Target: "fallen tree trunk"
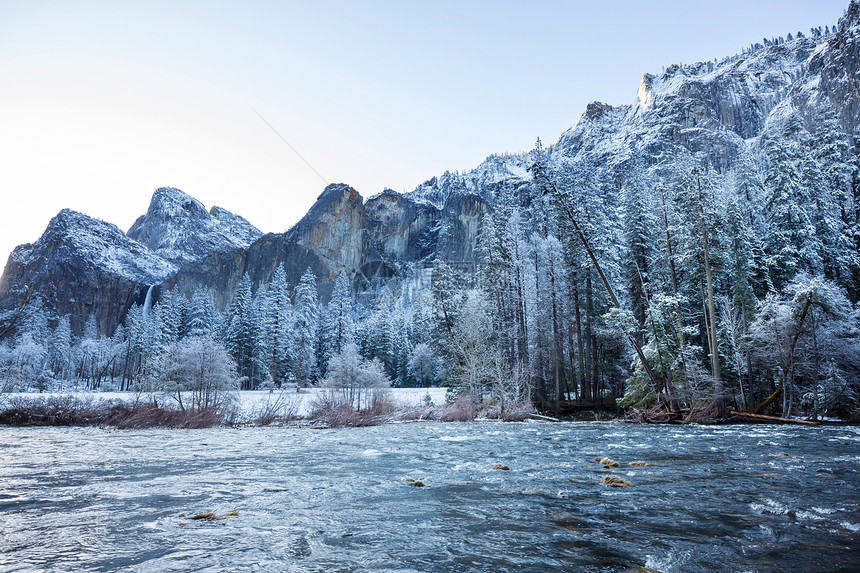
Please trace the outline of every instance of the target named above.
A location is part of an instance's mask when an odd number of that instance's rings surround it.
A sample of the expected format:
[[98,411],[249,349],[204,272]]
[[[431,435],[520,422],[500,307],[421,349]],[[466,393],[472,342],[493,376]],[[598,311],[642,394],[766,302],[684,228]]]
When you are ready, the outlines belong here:
[[560,419],[547,416],[533,413],[527,415],[527,417],[530,418],[542,421],[555,422],[560,422]]
[[787,423],[791,423],[807,425],[820,425],[818,421],[803,420],[758,414],[748,413],[735,411],[731,411],[730,414],[739,417],[764,422]]

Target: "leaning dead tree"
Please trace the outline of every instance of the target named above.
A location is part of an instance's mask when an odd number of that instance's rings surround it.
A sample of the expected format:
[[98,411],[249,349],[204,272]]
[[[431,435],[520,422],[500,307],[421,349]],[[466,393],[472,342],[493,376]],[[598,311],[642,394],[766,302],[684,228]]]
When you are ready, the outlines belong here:
[[[594,250],[584,232],[582,226],[565,199],[564,195],[555,184],[540,162],[535,162],[530,168],[535,180],[541,188],[543,193],[551,195],[566,216],[587,253],[594,269],[597,273],[614,307],[620,310],[621,306],[614,291],[599,262]],[[672,402],[668,394],[669,385],[667,380],[659,378],[650,365],[641,347],[632,333],[626,332],[625,336],[633,347],[648,377],[659,404],[665,407],[667,411],[672,411]]]
[[31,283],[25,288],[21,299],[17,305],[7,313],[7,316],[0,318],[0,340],[1,340],[16,330],[19,325],[41,310],[48,302],[53,295],[52,292],[48,297],[42,298],[38,297],[34,285]]

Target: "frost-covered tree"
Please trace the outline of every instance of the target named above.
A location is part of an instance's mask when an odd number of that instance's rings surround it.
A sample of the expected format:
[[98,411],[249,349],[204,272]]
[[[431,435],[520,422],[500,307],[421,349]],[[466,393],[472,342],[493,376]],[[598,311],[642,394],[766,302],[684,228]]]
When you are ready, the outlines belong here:
[[440,363],[431,346],[422,342],[413,347],[409,357],[408,368],[410,376],[417,382],[420,387],[425,387],[430,386],[439,380],[441,367]]
[[804,177],[804,170],[808,171],[804,157],[810,144],[810,137],[797,113],[789,117],[781,134],[768,140],[766,146],[768,169],[765,179],[766,196],[767,230],[765,237],[765,247],[769,267],[775,284],[778,288],[785,285],[798,271],[817,273],[823,270],[820,243],[812,216],[815,212],[808,184]]
[[160,299],[153,310],[161,326],[162,332],[162,343],[168,345],[177,342],[183,338],[188,334],[188,301],[182,293],[177,289],[172,289],[163,292]]
[[387,396],[390,382],[382,363],[376,359],[367,361],[359,355],[358,347],[353,343],[348,343],[340,353],[334,355],[329,362],[326,377],[322,383],[323,387],[333,392],[337,403],[346,404],[359,411],[374,410],[379,408]]
[[295,290],[294,302],[293,371],[299,388],[312,384],[317,378],[318,374],[317,355],[319,328],[318,294],[315,274],[308,268],[301,278]]
[[50,338],[50,351],[52,367],[54,374],[59,380],[65,381],[72,379],[74,363],[73,346],[74,341],[71,329],[69,316],[65,315],[58,320]]
[[483,403],[484,395],[492,385],[493,364],[498,351],[493,340],[492,322],[488,310],[488,304],[478,291],[469,291],[452,330],[451,349],[456,360],[452,373],[452,381],[457,392],[467,397],[472,416]]
[[325,363],[332,356],[341,352],[345,346],[355,342],[354,308],[354,298],[350,282],[345,273],[341,272],[336,278],[330,300],[325,308],[324,315],[323,345],[325,354],[324,359]]
[[281,387],[289,375],[291,366],[292,328],[292,308],[289,285],[288,285],[284,268],[280,265],[275,271],[268,289],[272,307],[271,340],[270,346],[271,352],[268,369],[275,384]]
[[217,331],[218,315],[214,305],[212,293],[210,290],[198,289],[193,293],[188,313],[188,335],[197,337],[211,335]]
[[165,375],[173,394],[182,410],[207,410],[212,409],[221,411],[234,402],[234,391],[238,390],[240,379],[235,364],[224,346],[207,335],[187,338],[171,344],[168,351],[169,357],[167,369]]
[[855,167],[852,163],[849,151],[849,139],[840,129],[835,110],[828,105],[818,111],[815,134],[812,138],[812,149],[804,163],[804,182],[809,186],[814,208],[813,221],[821,244],[823,269],[827,277],[836,281],[845,288],[856,288],[852,281],[852,275],[860,263],[853,239],[854,211],[852,183]]
[[253,320],[253,299],[250,278],[246,273],[241,279],[230,307],[229,318],[227,324],[225,340],[227,350],[236,362],[239,374],[244,380],[242,389],[251,389],[254,371],[255,326]]
[[835,375],[855,379],[860,369],[860,340],[858,316],[840,288],[833,283],[824,279],[807,275],[800,275],[786,287],[783,294],[770,296],[763,301],[756,318],[750,329],[758,365],[769,373],[768,380],[772,382],[770,396],[760,404],[757,410],[761,412],[782,398],[781,410],[785,415],[789,415],[806,388],[815,388],[825,378],[831,378]]

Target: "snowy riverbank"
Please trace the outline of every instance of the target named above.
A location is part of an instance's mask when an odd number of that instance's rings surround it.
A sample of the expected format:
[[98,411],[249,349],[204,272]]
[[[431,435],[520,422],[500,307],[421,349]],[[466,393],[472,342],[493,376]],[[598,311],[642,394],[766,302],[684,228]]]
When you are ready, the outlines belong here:
[[[289,411],[300,417],[305,417],[310,413],[317,398],[323,390],[319,388],[310,388],[297,392],[294,387],[282,390],[244,391],[237,392],[238,401],[239,421],[248,421],[270,404],[277,404],[279,408]],[[44,398],[64,396],[72,396],[80,398],[91,398],[95,400],[119,400],[130,403],[148,399],[148,394],[129,392],[75,392],[22,393],[12,393],[0,394],[0,407],[4,402],[17,398]],[[433,388],[391,388],[391,399],[395,406],[407,408],[424,404],[428,394],[433,405],[439,406],[445,403],[446,388],[435,387]],[[173,399],[168,395],[163,395],[169,401]]]

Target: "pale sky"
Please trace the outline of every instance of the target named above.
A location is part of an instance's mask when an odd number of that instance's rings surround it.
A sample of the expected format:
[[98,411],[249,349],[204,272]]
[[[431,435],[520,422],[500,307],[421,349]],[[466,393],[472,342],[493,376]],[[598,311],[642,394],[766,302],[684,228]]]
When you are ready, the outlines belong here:
[[367,198],[389,187],[403,192],[446,170],[468,170],[493,153],[529,151],[538,137],[549,144],[578,119],[588,102],[633,103],[642,73],[659,73],[664,65],[722,58],[766,37],[837,23],[848,0],[729,0],[707,3],[684,1],[453,1],[449,2],[365,1],[128,2],[0,0],[0,265],[15,245],[36,240],[59,209],[68,207],[111,222],[126,230],[147,208],[153,190],[162,186],[178,187],[209,206],[219,205],[241,215],[265,232],[282,232],[299,220],[323,189],[325,183],[274,134],[253,111],[260,112],[327,181],[349,183]]

